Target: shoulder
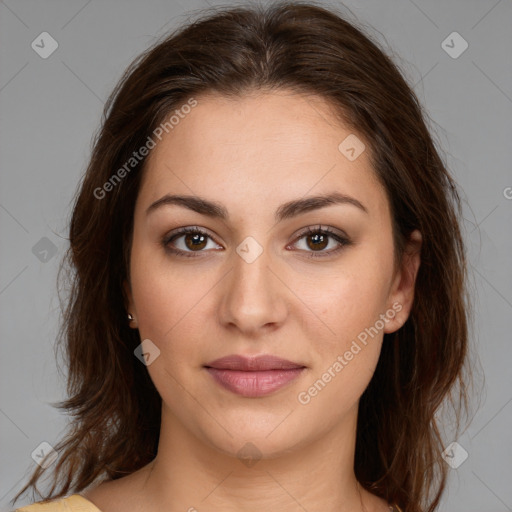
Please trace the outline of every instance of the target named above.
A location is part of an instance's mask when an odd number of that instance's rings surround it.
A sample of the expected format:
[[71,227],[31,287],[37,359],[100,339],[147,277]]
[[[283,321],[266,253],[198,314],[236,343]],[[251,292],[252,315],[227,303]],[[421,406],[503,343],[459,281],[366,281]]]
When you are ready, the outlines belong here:
[[38,502],[15,510],[14,512],[102,512],[94,504],[78,494],[74,494],[68,497],[45,502]]

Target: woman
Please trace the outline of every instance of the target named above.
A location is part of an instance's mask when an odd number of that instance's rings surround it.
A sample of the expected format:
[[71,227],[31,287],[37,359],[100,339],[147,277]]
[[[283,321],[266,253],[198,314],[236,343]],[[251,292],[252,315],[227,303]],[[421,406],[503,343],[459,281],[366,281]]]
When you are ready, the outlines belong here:
[[[365,35],[338,14],[314,5],[286,2],[263,8],[239,7],[210,14],[164,39],[133,63],[109,99],[88,169],[77,196],[71,221],[69,258],[73,285],[63,331],[69,363],[68,400],[59,405],[75,416],[69,434],[54,448],[60,456],[53,469],[53,485],[42,502],[19,511],[193,511],[318,510],[350,512],[435,511],[447,479],[437,413],[456,388],[461,409],[466,391],[462,376],[467,350],[468,310],[464,248],[459,229],[460,205],[456,187],[438,154],[416,98],[391,60]],[[40,466],[15,500],[45,473]]]

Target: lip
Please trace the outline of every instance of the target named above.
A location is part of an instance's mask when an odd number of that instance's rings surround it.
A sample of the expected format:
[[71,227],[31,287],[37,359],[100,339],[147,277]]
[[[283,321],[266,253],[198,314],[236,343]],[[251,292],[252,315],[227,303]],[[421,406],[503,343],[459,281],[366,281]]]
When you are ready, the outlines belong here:
[[224,370],[236,370],[248,372],[253,371],[280,370],[286,370],[304,368],[304,365],[297,363],[271,355],[266,354],[257,356],[249,357],[234,354],[212,361],[204,366]]
[[264,355],[253,357],[246,357],[238,355],[230,355],[208,363],[205,367],[208,372],[219,385],[236,394],[246,397],[259,397],[268,395],[282,388],[299,376],[306,367],[300,364],[270,355]]

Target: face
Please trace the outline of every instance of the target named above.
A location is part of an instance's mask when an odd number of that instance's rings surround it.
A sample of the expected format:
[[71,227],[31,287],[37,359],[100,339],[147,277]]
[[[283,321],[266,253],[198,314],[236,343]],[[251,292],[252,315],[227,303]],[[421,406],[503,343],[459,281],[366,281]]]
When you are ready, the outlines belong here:
[[[367,149],[360,153],[362,138],[336,120],[322,98],[279,92],[253,94],[236,100],[213,95],[197,97],[197,105],[160,139],[149,157],[135,209],[127,308],[146,345],[151,361],[147,369],[163,401],[163,416],[168,425],[176,425],[208,445],[233,455],[249,440],[267,457],[314,442],[329,432],[343,432],[355,422],[358,400],[372,377],[379,356],[384,332],[393,332],[405,322],[411,306],[418,256],[404,258],[402,267],[395,269],[390,211],[385,191],[373,174]],[[295,369],[264,368],[252,373],[231,367],[207,368],[211,362],[234,354],[246,358],[271,355],[295,363]],[[338,201],[305,201],[309,197],[337,194]],[[197,202],[171,199],[179,194]]]

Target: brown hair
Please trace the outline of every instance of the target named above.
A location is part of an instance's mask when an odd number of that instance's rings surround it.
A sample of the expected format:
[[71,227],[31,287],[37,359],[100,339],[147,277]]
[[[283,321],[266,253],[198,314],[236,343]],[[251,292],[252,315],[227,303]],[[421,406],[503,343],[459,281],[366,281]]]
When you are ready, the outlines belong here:
[[[259,90],[288,90],[320,96],[329,101],[342,120],[365,139],[375,172],[387,194],[392,212],[396,259],[400,261],[406,239],[415,228],[422,233],[421,265],[417,276],[415,298],[409,319],[396,333],[386,334],[376,372],[360,400],[354,473],[364,487],[407,512],[432,511],[438,506],[446,481],[446,466],[441,457],[443,443],[436,411],[450,398],[458,419],[467,402],[467,388],[463,371],[467,353],[469,305],[466,288],[466,261],[459,223],[461,204],[456,187],[436,149],[417,98],[397,68],[372,39],[339,14],[311,3],[285,2],[262,7],[234,7],[207,13],[159,42],[132,63],[107,101],[89,165],[76,197],[70,227],[70,246],[67,257],[71,287],[65,310],[59,342],[64,343],[68,372],[68,399],[55,405],[73,416],[68,433],[55,448],[61,454],[52,470],[53,484],[44,501],[83,490],[102,475],[115,480],[137,470],[155,458],[159,439],[161,399],[145,368],[133,354],[140,341],[138,331],[128,328],[123,287],[128,275],[134,209],[145,159],[140,161],[100,198],[98,192],[132,156],[170,113],[193,96],[208,92],[237,97]],[[45,471],[39,466],[13,501],[37,482]]]

